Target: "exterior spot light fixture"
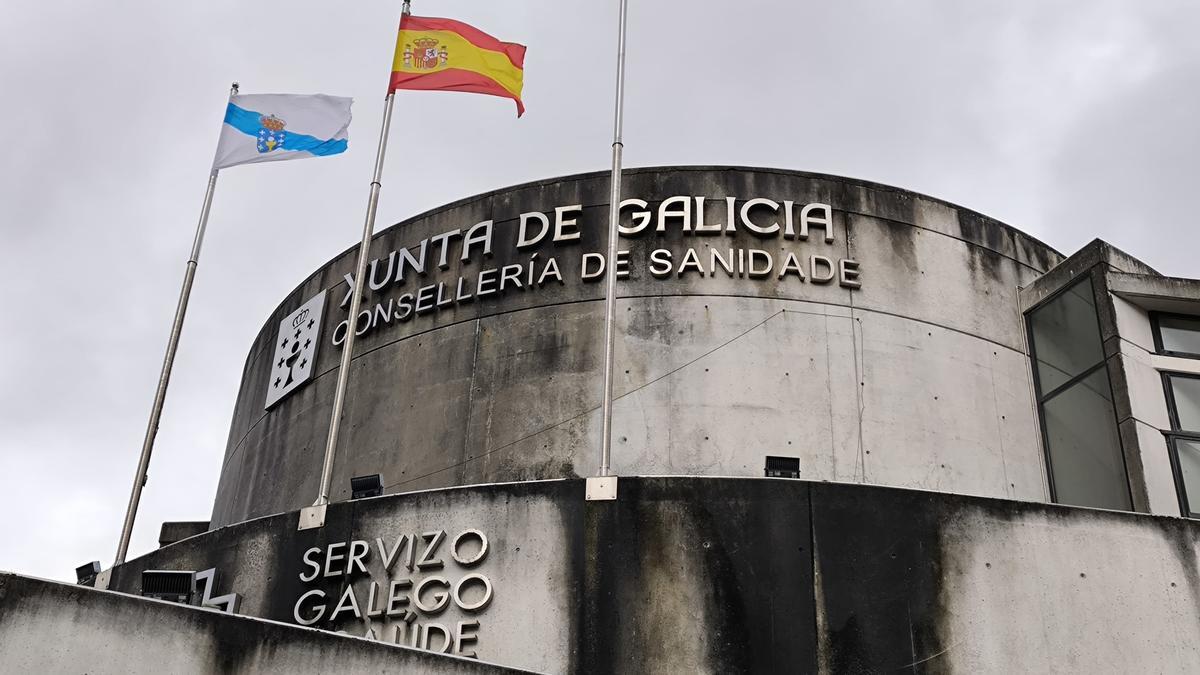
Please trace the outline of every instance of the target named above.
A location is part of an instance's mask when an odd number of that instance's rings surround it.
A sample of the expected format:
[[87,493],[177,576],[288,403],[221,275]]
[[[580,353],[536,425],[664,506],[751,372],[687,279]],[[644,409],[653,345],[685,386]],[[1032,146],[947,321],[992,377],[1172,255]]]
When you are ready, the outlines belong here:
[[765,476],[779,478],[800,478],[800,459],[795,457],[765,456]]
[[372,475],[353,477],[351,481],[352,500],[364,498],[381,496],[383,492],[382,478],[381,474],[372,474]]
[[195,579],[196,575],[194,571],[160,570],[144,570],[142,574],[141,596],[183,604],[191,604],[195,588]]
[[101,571],[101,564],[97,561],[92,561],[76,568],[77,585],[93,586],[97,576]]

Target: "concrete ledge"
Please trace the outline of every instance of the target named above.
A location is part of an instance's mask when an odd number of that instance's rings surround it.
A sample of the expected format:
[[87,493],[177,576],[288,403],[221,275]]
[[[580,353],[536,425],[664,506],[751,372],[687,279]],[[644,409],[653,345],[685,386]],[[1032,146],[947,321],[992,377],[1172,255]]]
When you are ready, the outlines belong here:
[[251,673],[408,672],[461,674],[525,672],[467,659],[447,656],[260,619],[223,614],[219,612],[0,572],[0,671],[7,673],[175,673]]
[[1120,273],[1148,277],[1161,277],[1157,271],[1123,251],[1100,239],[1094,240],[1061,262],[1035,281],[1020,291],[1020,302],[1024,311],[1028,312],[1071,283],[1097,265],[1104,264],[1110,269]]
[[[621,476],[617,501],[585,501],[584,479],[481,485],[332,503],[323,528],[298,532],[296,511],[241,523],[169,546],[113,569],[111,588],[137,594],[142,569],[220,570],[219,592],[243,594],[242,612],[283,622],[306,616],[322,628],[365,635],[369,624],[377,639],[394,642],[401,617],[330,616],[342,597],[357,597],[360,607],[380,606],[394,581],[432,605],[437,585],[418,592],[420,581],[440,576],[453,582],[472,572],[488,576],[495,593],[484,611],[469,613],[452,606],[429,611],[410,601],[417,625],[478,620],[478,640],[468,647],[487,661],[554,673],[679,672],[1088,672],[1200,672],[1200,521],[893,488],[780,479]],[[446,535],[429,556],[435,565],[408,568],[401,553],[389,569],[386,555],[405,534],[427,543],[438,530]],[[488,539],[487,559],[463,565],[450,555],[457,533],[479,531]],[[366,571],[340,574],[357,539]],[[304,580],[315,565],[335,574]],[[411,550],[420,561],[428,546]]]
[[162,523],[158,540],[160,547],[165,546],[208,531],[210,521],[168,521]]
[[1191,279],[1142,274],[1134,274],[1109,271],[1107,277],[1109,291],[1149,311],[1157,311],[1183,313],[1200,313],[1200,281]]

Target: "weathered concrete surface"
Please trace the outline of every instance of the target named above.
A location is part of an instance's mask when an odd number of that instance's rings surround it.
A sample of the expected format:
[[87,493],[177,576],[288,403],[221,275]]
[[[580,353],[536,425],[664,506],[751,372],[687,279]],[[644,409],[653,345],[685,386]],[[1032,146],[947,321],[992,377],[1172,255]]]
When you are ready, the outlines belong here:
[[818,586],[825,599],[821,651],[824,672],[1039,672],[1052,673],[1193,672],[1200,666],[1200,580],[1197,559],[1198,527],[1192,522],[1093,510],[936,495],[927,493],[871,490],[864,499],[872,508],[842,499],[820,499],[830,488],[821,485],[813,490],[813,524],[818,560]]
[[1171,429],[1161,371],[1200,372],[1195,360],[1156,355],[1150,312],[1200,313],[1200,281],[1162,276],[1135,258],[1097,238],[1020,291],[1022,306],[1028,311],[1085,277],[1092,283],[1107,373],[1112,386],[1114,412],[1129,483],[1133,511],[1176,516],[1182,513],[1167,441],[1163,434]]
[[1113,337],[1106,346],[1117,353],[1114,386],[1122,405],[1118,410],[1123,442],[1127,448],[1135,448],[1140,457],[1149,512],[1171,515],[1181,515],[1180,497],[1176,487],[1167,440],[1163,434],[1171,429],[1162,372],[1178,372],[1200,374],[1200,363],[1195,359],[1156,354],[1151,317],[1151,312],[1171,312],[1200,315],[1200,281],[1155,275],[1127,273],[1109,269],[1103,274],[1103,283],[1111,297]]
[[0,673],[176,674],[247,673],[425,673],[466,674],[524,672],[485,663],[257,619],[14,575],[0,572]]
[[[136,593],[141,569],[219,569],[219,591],[243,594],[243,612],[291,622],[300,595],[316,588],[326,593],[329,610],[348,587],[366,610],[370,584],[441,576],[454,580],[473,570],[492,579],[494,601],[479,613],[417,611],[416,623],[479,620],[477,655],[488,661],[547,673],[698,672],[950,673],[1035,672],[1200,672],[1200,523],[1179,519],[891,488],[778,479],[622,478],[616,502],[584,502],[581,480],[531,482],[438,490],[333,504],[325,528],[297,533],[295,512],[241,523],[172,545],[113,570],[111,588]],[[390,550],[398,534],[446,530],[449,539],[468,527],[487,535],[490,553],[476,566],[459,565],[444,548],[433,555],[444,564],[408,572],[401,562],[385,573],[375,538]],[[305,552],[315,546],[322,561],[331,542],[368,541],[361,572],[303,581]],[[328,610],[316,625],[392,641],[399,619],[357,619],[347,612],[331,623]],[[315,605],[302,603],[302,615],[312,615]]]
[[916,653],[918,659],[934,657],[947,661],[955,672],[1140,673],[1187,673],[1200,671],[1200,578],[1197,563],[1198,542],[1196,523],[1183,520],[1128,516],[1111,512],[1049,508],[1008,515],[993,505],[980,504],[963,509],[943,532],[942,582],[939,595],[942,606],[938,648]]
[[158,540],[161,547],[205,532],[209,529],[209,521],[168,521],[162,523]]
[[1047,273],[1022,289],[1020,294],[1021,304],[1025,311],[1029,311],[1061,289],[1069,285],[1080,275],[1089,272],[1098,265],[1104,269],[1137,276],[1162,278],[1154,269],[1101,239],[1095,239],[1078,251],[1063,259]]
[[1141,477],[1146,495],[1146,510],[1152,513],[1175,516],[1182,515],[1167,443],[1162,433],[1171,429],[1167,404],[1162,377],[1154,363],[1155,348],[1149,313],[1144,309],[1115,294],[1111,298],[1117,334],[1121,337],[1114,342],[1120,356],[1114,360],[1114,391],[1118,392],[1117,400],[1121,403],[1118,414],[1123,446],[1136,449],[1140,459]]
[[1111,292],[1130,301],[1147,310],[1188,314],[1200,314],[1200,280],[1145,274],[1133,274],[1109,271],[1107,278]]
[[[1061,255],[1026,235],[966,209],[895,188],[837,177],[767,169],[679,167],[627,171],[623,194],[646,200],[652,210],[674,194],[705,197],[707,223],[723,222],[725,197],[831,204],[834,242],[825,242],[819,228],[807,242],[739,231],[706,236],[682,232],[679,226],[621,239],[630,259],[630,276],[619,282],[614,468],[620,474],[762,476],[765,455],[799,456],[805,478],[881,484],[1030,500],[1047,499],[1016,290],[1061,260]],[[491,257],[463,262],[452,253],[445,266],[368,293],[367,308],[419,287],[505,265],[557,259],[566,280],[482,298],[372,329],[358,339],[333,478],[333,500],[347,499],[352,475],[382,473],[388,492],[487,482],[578,477],[596,472],[602,356],[602,283],[580,281],[582,253],[604,251],[609,177],[604,173],[559,178],[471,197],[381,231],[371,247],[378,278],[384,278],[390,252],[492,218],[496,233]],[[252,346],[235,410],[212,517],[213,527],[298,508],[315,496],[340,353],[330,342],[355,257],[351,249],[315,273],[281,304]],[[691,272],[656,278],[648,272],[651,252],[667,248],[677,261],[691,247],[707,262],[712,252],[756,248],[781,258],[787,253],[855,259],[862,267],[862,288],[854,290],[832,283]],[[278,321],[324,288],[329,291],[314,379],[269,411],[263,411]],[[516,250],[518,214],[580,204],[580,240]]]

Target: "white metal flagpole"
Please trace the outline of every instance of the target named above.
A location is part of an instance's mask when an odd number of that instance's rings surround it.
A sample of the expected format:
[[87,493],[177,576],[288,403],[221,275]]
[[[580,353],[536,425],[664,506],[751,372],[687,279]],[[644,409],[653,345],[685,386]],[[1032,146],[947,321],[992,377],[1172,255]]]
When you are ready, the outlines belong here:
[[[156,437],[171,373],[191,292],[217,180],[218,170],[214,168],[210,173],[203,203],[176,310],[148,424],[116,554],[114,565],[122,564],[125,560],[142,491],[146,483],[148,466]],[[236,82],[231,85],[230,97],[237,94],[239,86]]]
[[627,5],[629,0],[619,0],[619,27],[617,57],[617,69],[614,124],[614,137],[612,145],[612,165],[606,273],[603,394],[602,403],[602,437],[599,476],[588,480],[586,495],[587,500],[611,500],[616,498],[617,482],[611,471],[611,455],[615,329],[616,267],[618,248],[618,224],[621,196],[623,112]]
[[[342,347],[342,352],[320,482],[318,496],[312,505],[301,510],[298,530],[322,527],[331,486],[334,458],[340,427],[354,346],[356,321],[360,310],[367,262],[379,198],[384,161],[394,102],[394,92],[389,92],[386,98],[384,113],[375,162],[362,238],[358,252],[354,287],[349,310],[347,335]],[[410,1],[405,0],[402,10],[402,17],[410,13]]]

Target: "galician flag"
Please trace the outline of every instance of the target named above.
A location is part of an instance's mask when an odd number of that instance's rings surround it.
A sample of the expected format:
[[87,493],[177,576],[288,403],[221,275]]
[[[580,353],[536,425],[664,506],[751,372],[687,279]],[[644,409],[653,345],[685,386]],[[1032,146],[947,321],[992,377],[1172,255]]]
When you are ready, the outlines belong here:
[[514,99],[519,117],[524,113],[524,107],[521,98],[523,82],[523,62],[527,47],[515,43],[503,42],[467,24],[455,20],[405,15],[401,19],[394,57],[389,92],[401,89],[454,91],[486,94]]
[[252,94],[232,96],[229,101],[213,165],[214,170],[242,164],[334,155],[345,152],[348,146],[348,127],[351,121],[351,98],[323,95]]

